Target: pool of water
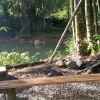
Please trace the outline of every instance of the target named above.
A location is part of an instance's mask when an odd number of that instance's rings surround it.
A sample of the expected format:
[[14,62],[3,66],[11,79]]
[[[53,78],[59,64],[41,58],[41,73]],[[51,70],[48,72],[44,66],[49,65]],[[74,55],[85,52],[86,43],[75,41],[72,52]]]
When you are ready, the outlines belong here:
[[41,60],[43,58],[49,57],[48,56],[50,53],[50,51],[54,50],[55,46],[56,46],[56,42],[52,41],[54,42],[51,41],[43,43],[41,43],[37,45],[33,43],[29,42],[25,41],[27,42],[13,41],[5,41],[7,42],[4,41],[0,42],[0,52],[4,51],[11,52],[13,51],[18,52],[28,52],[32,55],[33,55],[37,54],[39,58],[40,56]]

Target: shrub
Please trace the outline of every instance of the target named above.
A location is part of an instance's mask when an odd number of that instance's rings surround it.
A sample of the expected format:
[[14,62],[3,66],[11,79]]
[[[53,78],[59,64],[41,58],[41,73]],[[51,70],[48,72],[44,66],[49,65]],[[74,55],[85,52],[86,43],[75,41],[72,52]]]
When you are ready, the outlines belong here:
[[0,65],[7,65],[18,64],[27,63],[34,62],[38,60],[37,58],[39,57],[36,57],[40,54],[36,53],[32,56],[28,53],[30,52],[25,52],[21,53],[17,52],[9,52],[11,53],[7,52],[0,52]]
[[100,52],[100,35],[94,35],[93,37],[94,41],[93,40],[94,45],[93,48],[94,52],[97,52],[95,53]]

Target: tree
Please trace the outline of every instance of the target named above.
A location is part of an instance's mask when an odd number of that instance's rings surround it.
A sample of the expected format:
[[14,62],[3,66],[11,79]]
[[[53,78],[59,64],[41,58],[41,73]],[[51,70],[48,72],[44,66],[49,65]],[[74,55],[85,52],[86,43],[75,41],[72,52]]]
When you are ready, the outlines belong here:
[[86,23],[87,35],[87,39],[89,44],[88,48],[90,49],[88,50],[93,50],[94,46],[94,40],[93,36],[95,35],[95,31],[94,18],[93,9],[93,5],[92,7],[93,0],[85,0],[85,13]]
[[98,13],[100,10],[100,0],[97,0],[97,1]]
[[98,34],[98,30],[97,17],[97,9],[95,0],[92,1],[93,11],[94,20],[95,30],[95,34]]
[[[71,25],[73,36],[74,44],[76,44],[76,40],[75,29],[75,20],[72,21],[72,27]],[[71,14],[70,14],[72,17],[72,14],[74,11],[74,0],[70,0],[70,12]]]
[[[78,54],[82,56],[85,55],[89,55],[93,52],[92,51],[96,49],[96,46],[97,44],[94,38],[94,35],[98,33],[97,17],[97,13],[96,4],[95,0],[85,0],[85,1],[83,0],[80,8],[76,16],[75,17],[75,21],[73,20],[72,24],[73,36],[75,43],[77,51]],[[71,15],[73,11],[79,1],[80,0],[74,0],[74,3],[73,0],[70,0]],[[73,7],[74,5],[74,9]]]
[[[33,31],[41,31],[46,27],[44,27],[45,25],[44,20],[46,16],[50,16],[52,14],[50,13],[57,12],[57,10],[63,8],[65,6],[66,2],[65,1],[67,0],[7,0],[8,2],[8,11],[9,15],[18,17],[22,17],[22,19],[20,20],[22,27],[20,32],[23,32],[23,30],[25,34],[26,30],[25,29],[29,30],[28,34],[29,33],[33,33]],[[23,23],[25,22],[28,24]]]
[[[76,16],[75,17],[75,27],[76,31],[75,29],[76,39],[76,45],[77,53],[82,56],[85,55],[87,55],[88,52],[86,48],[87,48],[88,45],[86,39],[87,41],[86,30],[85,15],[84,17],[85,13],[84,8],[84,0],[82,1],[83,3],[82,2],[81,6]],[[78,4],[79,0],[74,0],[75,8],[77,4]]]

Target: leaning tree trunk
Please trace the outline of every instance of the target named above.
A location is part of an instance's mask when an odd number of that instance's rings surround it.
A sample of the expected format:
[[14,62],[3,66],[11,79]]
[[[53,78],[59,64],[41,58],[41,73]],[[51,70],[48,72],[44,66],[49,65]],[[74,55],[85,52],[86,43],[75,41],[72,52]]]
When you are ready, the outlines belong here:
[[[85,18],[86,18],[86,29],[87,29],[87,38],[89,43],[89,47],[88,47],[90,51],[93,51],[94,48],[94,39],[93,39],[93,35],[95,35],[95,25],[94,25],[93,7],[92,7],[92,2],[93,2],[93,0],[85,0]],[[93,53],[91,52],[91,53]]]
[[[83,2],[80,8],[80,9],[75,17],[75,29],[76,33],[75,31],[76,35],[76,46],[78,55],[84,56],[87,55],[88,51],[87,50],[87,44],[86,37],[87,39],[86,32],[86,26],[85,19],[84,14],[85,16],[84,5],[84,0],[83,1]],[[74,3],[76,6],[79,0],[74,0]]]

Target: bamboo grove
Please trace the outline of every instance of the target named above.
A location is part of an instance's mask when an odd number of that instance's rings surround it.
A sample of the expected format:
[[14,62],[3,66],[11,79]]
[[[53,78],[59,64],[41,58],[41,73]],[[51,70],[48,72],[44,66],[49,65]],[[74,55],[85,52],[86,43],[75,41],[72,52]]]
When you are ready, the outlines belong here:
[[[79,9],[79,10],[76,15],[72,23],[73,38],[75,42],[75,46],[78,54],[82,56],[86,55],[90,55],[94,53],[95,53],[95,51],[97,52],[100,45],[99,42],[99,40],[97,40],[96,41],[95,36],[98,36],[100,34],[98,28],[99,27],[98,22],[99,18],[98,20],[98,14],[100,11],[100,1],[98,0],[82,0],[82,3],[80,8]],[[79,0],[70,0],[70,10],[71,14],[72,14],[77,4],[78,4]]]

